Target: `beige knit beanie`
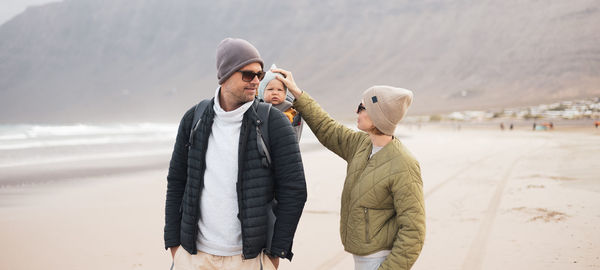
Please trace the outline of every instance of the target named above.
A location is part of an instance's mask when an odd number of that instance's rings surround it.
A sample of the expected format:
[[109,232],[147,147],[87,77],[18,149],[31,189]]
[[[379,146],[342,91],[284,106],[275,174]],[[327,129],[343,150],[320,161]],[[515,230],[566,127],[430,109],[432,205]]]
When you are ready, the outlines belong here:
[[373,86],[363,92],[363,103],[369,116],[376,128],[386,135],[393,135],[397,125],[403,118],[412,102],[413,96],[412,91],[406,89],[387,86]]

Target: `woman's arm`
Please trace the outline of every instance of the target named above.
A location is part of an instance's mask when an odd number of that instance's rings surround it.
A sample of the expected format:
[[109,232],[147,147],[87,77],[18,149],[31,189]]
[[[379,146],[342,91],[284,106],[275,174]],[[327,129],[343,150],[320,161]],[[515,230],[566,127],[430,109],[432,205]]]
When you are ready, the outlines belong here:
[[399,177],[406,178],[396,182],[391,186],[396,214],[396,221],[399,226],[399,230],[396,234],[391,253],[382,264],[380,269],[410,269],[417,259],[421,251],[424,244],[425,234],[425,215],[423,191],[420,171],[418,167],[414,169],[409,169]]
[[296,99],[294,102],[294,108],[301,113],[303,118],[321,143],[326,147],[347,161],[356,152],[356,148],[361,140],[368,138],[365,132],[357,132],[336,121],[327,114],[316,101],[306,93],[300,90],[297,86],[294,80],[291,72],[280,69],[272,69],[273,72],[284,74],[286,76],[277,75],[277,79],[283,82]]

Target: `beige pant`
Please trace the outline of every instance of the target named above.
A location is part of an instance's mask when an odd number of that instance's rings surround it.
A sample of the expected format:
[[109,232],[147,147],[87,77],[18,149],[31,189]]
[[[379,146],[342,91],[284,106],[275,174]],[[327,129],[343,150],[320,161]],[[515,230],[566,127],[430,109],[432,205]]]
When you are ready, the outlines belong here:
[[252,259],[243,260],[241,255],[227,256],[218,256],[205,253],[200,251],[195,255],[189,254],[186,250],[181,247],[179,247],[176,252],[174,258],[174,265],[173,270],[243,270],[274,270],[276,269],[268,257],[263,253],[259,254],[256,258]]

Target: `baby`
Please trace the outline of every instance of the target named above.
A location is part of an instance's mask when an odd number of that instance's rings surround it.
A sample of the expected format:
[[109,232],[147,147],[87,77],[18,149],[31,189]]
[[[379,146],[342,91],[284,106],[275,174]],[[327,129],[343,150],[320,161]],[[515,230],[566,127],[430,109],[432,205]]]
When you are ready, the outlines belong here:
[[[297,135],[297,139],[299,142],[303,124],[300,115],[293,107],[292,102],[294,99],[292,95],[288,93],[287,89],[281,81],[276,78],[276,74],[269,70],[261,81],[258,88],[258,98],[263,100],[265,102],[270,103],[276,108],[283,112],[288,118]],[[277,68],[274,64],[271,67],[271,69]]]

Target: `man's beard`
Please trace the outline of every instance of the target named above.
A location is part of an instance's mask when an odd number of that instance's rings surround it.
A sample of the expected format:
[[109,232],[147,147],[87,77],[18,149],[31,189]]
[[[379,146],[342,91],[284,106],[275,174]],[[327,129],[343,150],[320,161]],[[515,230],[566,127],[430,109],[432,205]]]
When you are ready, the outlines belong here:
[[253,101],[255,96],[253,95],[245,95],[243,94],[241,98],[239,100],[238,105],[242,106],[243,105],[248,102]]

